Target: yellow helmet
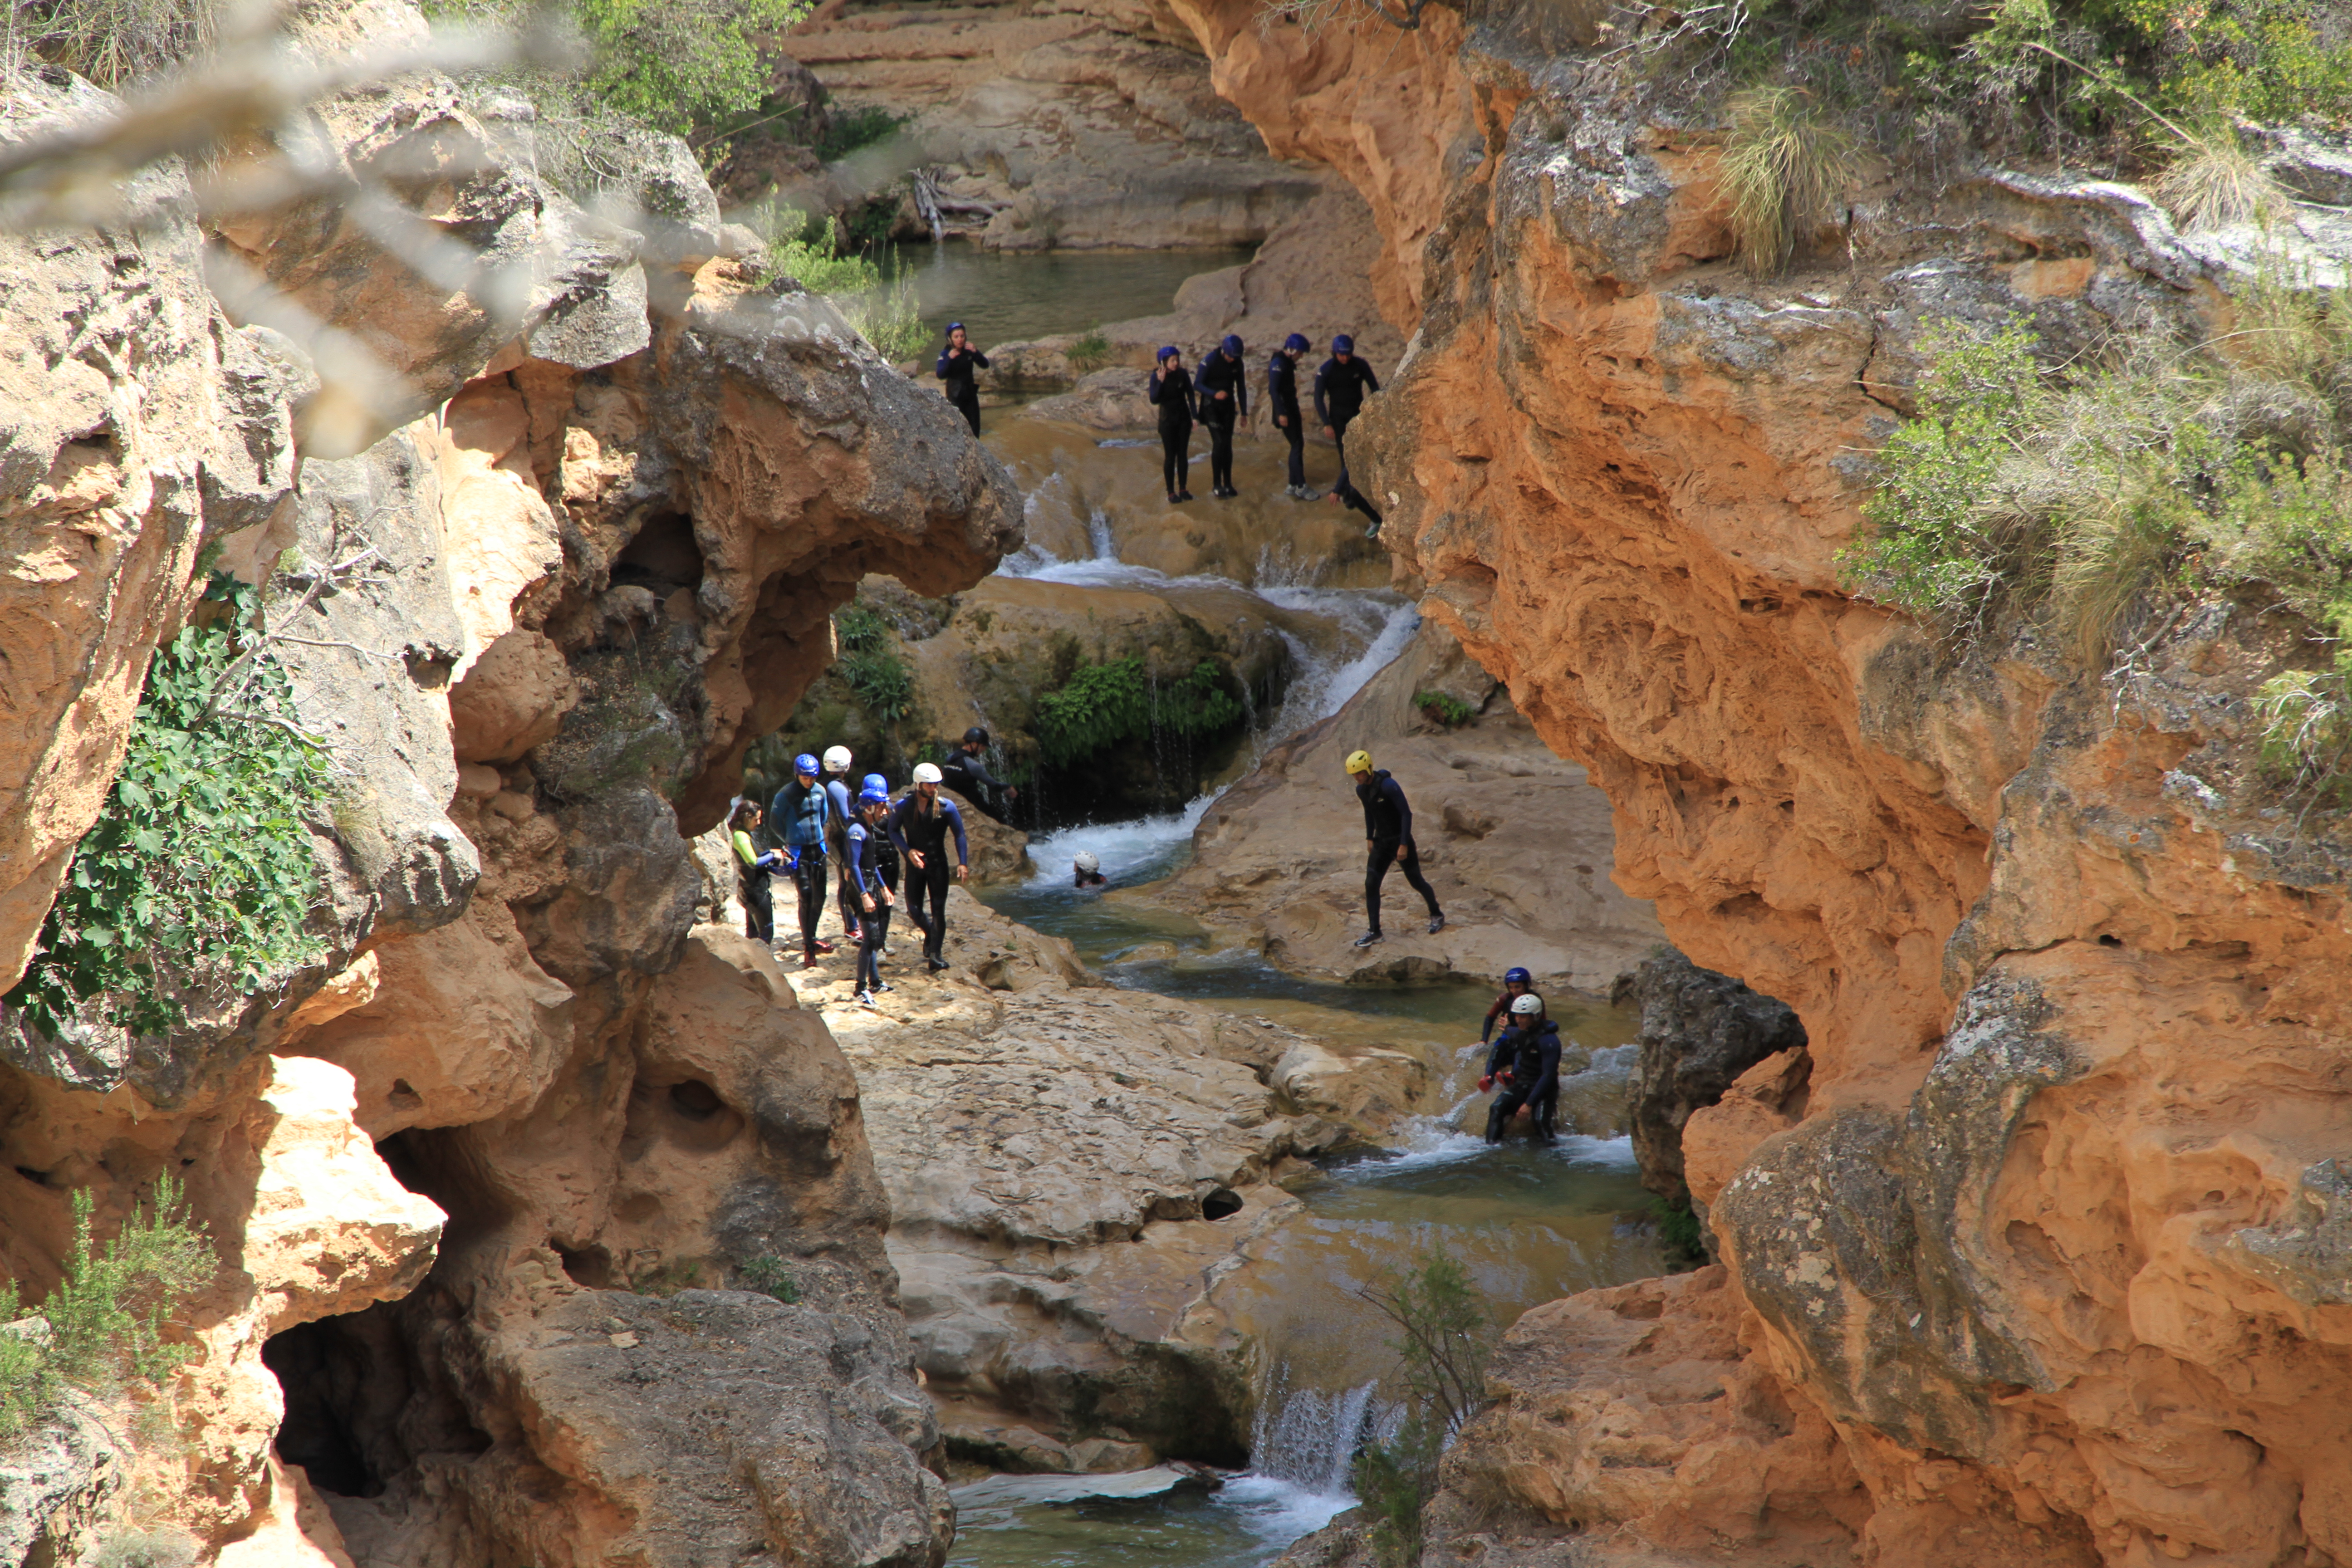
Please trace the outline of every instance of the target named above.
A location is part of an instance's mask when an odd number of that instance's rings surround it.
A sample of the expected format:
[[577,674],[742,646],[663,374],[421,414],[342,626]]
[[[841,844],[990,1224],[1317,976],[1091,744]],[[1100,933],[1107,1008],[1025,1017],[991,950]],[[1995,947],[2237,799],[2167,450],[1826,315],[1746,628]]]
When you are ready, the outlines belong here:
[[1359,749],[1349,753],[1345,761],[1345,770],[1349,774],[1367,773],[1372,771],[1372,760],[1368,751]]

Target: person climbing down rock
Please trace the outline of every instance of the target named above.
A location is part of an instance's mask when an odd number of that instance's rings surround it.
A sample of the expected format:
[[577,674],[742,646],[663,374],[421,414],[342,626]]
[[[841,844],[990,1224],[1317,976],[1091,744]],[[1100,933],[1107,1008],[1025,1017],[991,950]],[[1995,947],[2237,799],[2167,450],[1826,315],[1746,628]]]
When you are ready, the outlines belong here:
[[829,809],[827,849],[838,876],[836,898],[845,937],[853,943],[859,940],[859,907],[850,878],[845,831],[856,815],[851,789],[845,775],[853,761],[849,749],[836,745],[826,750],[822,758]]
[[862,932],[856,964],[855,982],[857,1003],[869,1008],[877,1007],[877,994],[892,989],[879,981],[878,955],[885,942],[894,899],[880,872],[882,843],[894,832],[887,821],[888,794],[877,779],[869,778],[856,798],[857,810],[845,831],[848,870],[857,891],[859,910],[863,917]]
[[[943,780],[992,817],[1002,822],[1019,790],[991,773],[982,757],[991,742],[987,730],[975,725],[966,730],[961,741],[949,749],[942,767]],[[989,792],[994,792],[998,798],[992,800]]]
[[1089,851],[1080,851],[1074,858],[1074,885],[1080,889],[1099,888],[1107,885],[1107,878],[1100,872],[1098,857]]
[[1346,429],[1360,412],[1367,391],[1379,391],[1379,381],[1368,363],[1354,355],[1351,336],[1340,333],[1332,339],[1332,356],[1318,370],[1313,385],[1313,398],[1317,417],[1339,449],[1339,475],[1331,494],[1339,497],[1348,486],[1349,472],[1344,446]]
[[1383,520],[1382,514],[1353,486],[1343,472],[1329,498],[1339,501],[1347,508],[1367,516],[1370,521],[1366,531],[1366,538],[1378,537]]
[[774,831],[781,831],[787,863],[793,876],[803,942],[803,968],[814,966],[820,954],[831,954],[833,946],[817,939],[817,927],[829,889],[825,846],[829,831],[830,803],[827,790],[818,782],[818,759],[803,752],[794,759],[794,777],[773,796],[770,814]]
[[1210,435],[1213,497],[1231,500],[1240,494],[1234,484],[1234,436],[1237,423],[1248,415],[1244,340],[1235,335],[1226,335],[1219,348],[1204,359],[1196,382],[1200,416]]
[[1445,920],[1434,893],[1421,871],[1417,848],[1412,834],[1412,813],[1403,791],[1386,770],[1375,770],[1369,752],[1359,749],[1349,755],[1344,763],[1364,810],[1368,854],[1365,891],[1369,929],[1353,945],[1366,948],[1381,940],[1381,888],[1391,865],[1401,866],[1410,885],[1422,895],[1429,910],[1429,934],[1439,933]]
[[1530,993],[1513,999],[1510,1024],[1496,1039],[1479,1083],[1482,1090],[1492,1089],[1499,1078],[1506,1087],[1490,1104],[1485,1142],[1499,1145],[1509,1118],[1524,1110],[1529,1113],[1537,1139],[1548,1144],[1557,1141],[1552,1121],[1557,1106],[1560,1047],[1557,1025],[1545,1016],[1543,1000]]
[[[892,809],[888,820],[893,838],[903,847],[908,868],[906,882],[908,915],[923,933],[926,963],[933,973],[948,968],[942,955],[950,870],[945,858],[945,838],[951,830],[957,854],[951,879],[960,883],[968,879],[968,853],[965,829],[955,804],[939,795],[942,775],[939,767],[925,763],[915,767],[915,788]],[[928,921],[923,910],[927,900],[930,907]]]
[[950,326],[947,342],[937,361],[936,374],[949,400],[963,414],[974,437],[981,435],[980,402],[973,372],[990,367],[988,357],[971,345],[963,324],[956,321]]
[[1160,348],[1147,390],[1150,402],[1158,408],[1158,427],[1163,450],[1163,477],[1170,504],[1193,500],[1188,487],[1189,444],[1195,417],[1196,393],[1191,375],[1182,365],[1181,353],[1173,344]]
[[739,874],[739,890],[746,911],[746,935],[772,948],[773,942],[772,873],[784,866],[784,858],[778,851],[759,849],[756,837],[764,816],[757,802],[739,799],[729,814],[730,840]]
[[1482,1024],[1479,1044],[1483,1046],[1488,1043],[1491,1033],[1499,1019],[1507,1024],[1510,1006],[1518,997],[1529,994],[1533,976],[1525,967],[1515,966],[1507,970],[1505,976],[1505,990],[1499,994],[1488,1010]]
[[1287,443],[1286,495],[1297,500],[1311,500],[1317,498],[1306,483],[1304,461],[1305,431],[1296,381],[1297,361],[1311,345],[1303,334],[1293,332],[1273,357],[1266,371],[1266,402],[1275,424]]

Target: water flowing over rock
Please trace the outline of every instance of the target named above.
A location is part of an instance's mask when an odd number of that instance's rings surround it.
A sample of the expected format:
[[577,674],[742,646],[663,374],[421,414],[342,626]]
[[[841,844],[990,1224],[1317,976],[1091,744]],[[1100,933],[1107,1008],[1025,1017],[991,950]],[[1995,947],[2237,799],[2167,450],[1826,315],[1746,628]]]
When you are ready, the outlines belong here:
[[[2025,316],[2060,354],[2136,318],[2180,322],[2231,296],[2255,263],[2247,240],[2179,234],[2144,194],[2110,183],[1995,172],[1873,185],[1785,279],[1735,272],[1706,111],[1621,72],[1572,8],[1427,12],[1419,30],[1261,28],[1241,0],[1178,0],[1224,92],[1281,151],[1324,157],[1359,186],[1383,227],[1382,304],[1416,334],[1406,365],[1357,427],[1388,542],[1431,616],[1500,680],[1548,744],[1585,765],[1614,807],[1617,877],[1694,961],[1786,1001],[1804,1026],[1809,1078],[1765,1061],[1684,1128],[1689,1178],[1729,1266],[1723,1285],[1656,1295],[1655,1345],[1711,1321],[1750,1395],[1694,1405],[1631,1487],[1580,1455],[1614,1426],[1597,1408],[1664,1409],[1684,1375],[1653,1355],[1566,1339],[1504,1380],[1592,1378],[1601,1404],[1538,1447],[1520,1396],[1466,1433],[1449,1467],[1455,1498],[1499,1495],[1572,1531],[1577,1563],[1644,1562],[1704,1547],[1751,1562],[2265,1563],[2351,1558],[2331,1409],[2352,1382],[2325,1273],[2347,1019],[2340,987],[2345,858],[2334,827],[2280,810],[2258,767],[2249,699],[2296,640],[2226,602],[2125,617],[2130,669],[2091,673],[2031,634],[1966,661],[1841,588],[1836,552],[1855,534],[1870,451],[1906,405],[1927,322]],[[1742,1430],[1768,1407],[1796,1463],[1755,1463]],[[2286,243],[2329,243],[2330,215],[2299,209]]]

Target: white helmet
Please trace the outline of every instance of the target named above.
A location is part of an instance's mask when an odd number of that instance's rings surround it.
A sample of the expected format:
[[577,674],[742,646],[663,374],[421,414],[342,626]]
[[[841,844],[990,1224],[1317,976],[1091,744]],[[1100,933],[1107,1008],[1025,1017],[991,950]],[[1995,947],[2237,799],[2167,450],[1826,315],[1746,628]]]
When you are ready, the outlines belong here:
[[918,784],[940,784],[943,777],[940,770],[936,765],[927,763],[916,764],[913,773],[913,780]]
[[1511,1003],[1510,1011],[1517,1016],[1530,1016],[1542,1012],[1544,1005],[1540,997],[1530,992],[1516,997]]
[[826,773],[845,773],[852,764],[852,753],[848,748],[837,745],[826,750],[823,754],[823,766]]
[[1079,851],[1075,858],[1076,869],[1089,873],[1097,872],[1099,867],[1098,858],[1091,851]]

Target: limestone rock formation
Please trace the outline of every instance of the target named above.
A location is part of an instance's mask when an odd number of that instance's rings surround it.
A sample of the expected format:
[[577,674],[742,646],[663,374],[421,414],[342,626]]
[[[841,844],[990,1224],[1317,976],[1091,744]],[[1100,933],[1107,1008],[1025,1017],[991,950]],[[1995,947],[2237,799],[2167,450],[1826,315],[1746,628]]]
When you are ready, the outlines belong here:
[[1675,1204],[1687,1201],[1682,1132],[1694,1111],[1719,1103],[1734,1083],[1769,1058],[1786,1056],[1774,1070],[1795,1069],[1806,1046],[1803,1027],[1790,1009],[1728,977],[1697,967],[1670,948],[1644,959],[1626,989],[1642,1012],[1640,1052],[1630,1103],[1631,1134],[1646,1187]]
[[[1195,861],[1168,882],[1122,896],[1170,905],[1242,936],[1283,967],[1329,978],[1428,979],[1457,974],[1496,982],[1511,966],[1530,968],[1540,984],[1603,992],[1660,940],[1649,909],[1614,888],[1605,802],[1576,765],[1559,761],[1444,631],[1425,624],[1412,644],[1334,716],[1274,748],[1203,816],[1195,833]],[[1360,806],[1342,766],[1347,754],[1362,746],[1406,788],[1423,868],[1449,921],[1438,936],[1423,934],[1427,917],[1418,895],[1392,870],[1382,888],[1386,942],[1368,950],[1350,945],[1364,927],[1365,844]],[[1454,731],[1424,717],[1415,699],[1432,691],[1488,714]]]
[[[2310,1419],[2352,1383],[2324,1279],[2347,1016],[2338,993],[2344,854],[2334,827],[2284,812],[2254,762],[2250,696],[2301,641],[2242,606],[2205,601],[2125,617],[2128,670],[2089,670],[2030,634],[1967,662],[1841,587],[1836,552],[1855,535],[1868,452],[1905,405],[1925,322],[2025,315],[2060,353],[2124,321],[2222,309],[2255,262],[2251,232],[2181,236],[2144,193],[2103,181],[1980,170],[1936,187],[1901,174],[1858,191],[1828,245],[1769,282],[1734,270],[1707,112],[1618,68],[1580,12],[1536,6],[1426,14],[1418,31],[1261,29],[1242,0],[1174,0],[1212,56],[1217,83],[1280,151],[1325,157],[1363,192],[1384,230],[1382,297],[1417,333],[1407,364],[1358,428],[1399,567],[1552,747],[1587,765],[1614,808],[1617,876],[1694,961],[1787,1001],[1805,1026],[1809,1078],[1769,1058],[1684,1129],[1690,1190],[1710,1207],[1744,1365],[1787,1391],[1773,1428],[1835,1449],[1779,1472],[1736,1457],[1756,1401],[1721,1398],[1654,1447],[1656,1487],[1583,1487],[1584,1460],[1475,1427],[1453,1458],[1457,1497],[1486,1487],[1577,1531],[1576,1562],[1654,1561],[1696,1542],[1743,1561],[2108,1563],[2347,1560],[2339,1442]],[[2305,258],[2341,244],[2338,215],[2296,206],[2273,239]],[[1630,1352],[1606,1376],[1632,1411],[1658,1405],[1674,1379]],[[1790,1489],[1759,1500],[1715,1487],[1727,1464]],[[1665,1343],[1702,1310],[1669,1294],[1651,1329]]]

